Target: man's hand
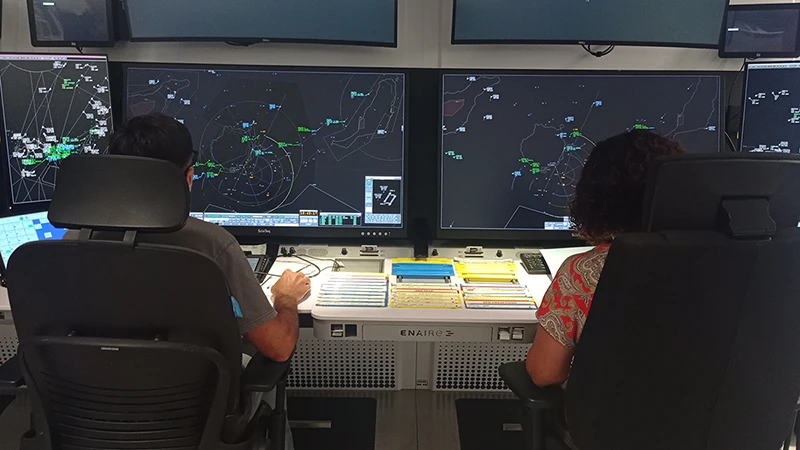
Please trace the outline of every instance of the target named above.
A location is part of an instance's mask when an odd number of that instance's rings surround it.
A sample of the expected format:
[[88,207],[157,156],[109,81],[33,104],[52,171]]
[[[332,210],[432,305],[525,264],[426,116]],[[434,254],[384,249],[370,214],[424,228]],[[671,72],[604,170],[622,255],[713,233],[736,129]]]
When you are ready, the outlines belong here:
[[309,295],[311,290],[310,279],[304,274],[299,272],[295,272],[287,269],[278,281],[272,286],[271,291],[273,295],[276,306],[281,303],[290,303],[295,306],[305,300]]

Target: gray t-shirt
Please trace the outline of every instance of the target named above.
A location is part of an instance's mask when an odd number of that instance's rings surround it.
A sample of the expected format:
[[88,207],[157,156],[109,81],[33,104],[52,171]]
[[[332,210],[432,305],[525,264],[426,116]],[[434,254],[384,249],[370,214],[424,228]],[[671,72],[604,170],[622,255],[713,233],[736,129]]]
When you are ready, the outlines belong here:
[[[171,233],[142,233],[137,236],[137,242],[175,246],[195,250],[208,256],[220,266],[226,277],[232,297],[232,306],[242,334],[257,328],[275,317],[277,313],[272,307],[257,280],[245,255],[235,238],[228,232],[217,225],[189,217],[187,223],[181,230]],[[67,233],[63,239],[77,239],[79,233],[73,230]],[[104,233],[94,235],[103,239]]]

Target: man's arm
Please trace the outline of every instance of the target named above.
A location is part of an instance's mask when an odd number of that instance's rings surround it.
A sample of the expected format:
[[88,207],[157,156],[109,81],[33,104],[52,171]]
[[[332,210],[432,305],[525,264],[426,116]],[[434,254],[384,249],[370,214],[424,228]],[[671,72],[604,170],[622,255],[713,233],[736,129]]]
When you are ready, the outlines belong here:
[[298,339],[299,325],[297,301],[287,297],[274,297],[274,307],[278,313],[276,317],[244,334],[245,339],[255,346],[257,350],[265,356],[276,362],[284,362],[290,358],[295,348]]
[[304,300],[310,292],[310,281],[304,274],[287,271],[272,288],[274,306],[271,305],[255,276],[243,252],[231,236],[232,242],[222,253],[217,256],[217,260],[226,275],[233,299],[239,310],[235,309],[241,333],[247,341],[254,345],[261,354],[275,361],[282,362],[289,359],[297,343],[299,323],[297,305]]

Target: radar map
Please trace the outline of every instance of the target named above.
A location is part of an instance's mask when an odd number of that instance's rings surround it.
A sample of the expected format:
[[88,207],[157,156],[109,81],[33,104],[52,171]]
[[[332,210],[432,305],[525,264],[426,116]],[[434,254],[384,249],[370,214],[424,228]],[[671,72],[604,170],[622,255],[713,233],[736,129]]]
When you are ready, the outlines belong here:
[[163,68],[131,66],[127,71],[127,116],[158,112],[174,117],[189,127],[198,153],[192,197],[192,210],[195,217],[228,226],[294,226],[351,227],[364,226],[392,228],[402,227],[402,186],[404,145],[405,75],[396,73],[363,73],[221,69],[213,68]]
[[794,62],[785,63],[761,63],[748,65],[742,121],[742,132],[741,137],[742,151],[763,152],[800,153],[800,63]]
[[596,143],[626,130],[651,129],[678,140],[691,152],[718,152],[721,145],[721,77],[708,75],[493,75],[447,74],[443,78],[442,132],[441,229],[526,230],[569,230],[568,204],[585,162]]
[[60,161],[74,154],[98,154],[107,150],[109,134],[113,131],[107,62],[105,57],[45,55],[0,55],[0,91],[5,132],[4,148],[7,158],[12,205],[49,201],[54,191]]

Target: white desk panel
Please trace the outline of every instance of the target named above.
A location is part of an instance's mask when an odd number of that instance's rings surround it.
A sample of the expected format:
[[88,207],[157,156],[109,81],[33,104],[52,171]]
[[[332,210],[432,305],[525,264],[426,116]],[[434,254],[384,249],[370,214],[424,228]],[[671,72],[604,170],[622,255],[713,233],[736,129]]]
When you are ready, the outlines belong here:
[[[473,324],[490,323],[537,323],[535,310],[505,310],[469,309],[462,307],[458,309],[396,308],[387,307],[377,308],[339,307],[313,306],[311,312],[314,319],[324,321],[340,321],[344,320],[395,323],[402,322],[425,323],[469,323]],[[529,275],[525,272],[520,263],[517,263],[520,283],[528,285],[538,306],[550,283],[549,277],[544,275]],[[385,273],[391,273],[391,260],[387,260],[385,264]],[[461,279],[453,276],[453,283],[461,283]],[[396,281],[396,277],[390,276],[392,284]]]

